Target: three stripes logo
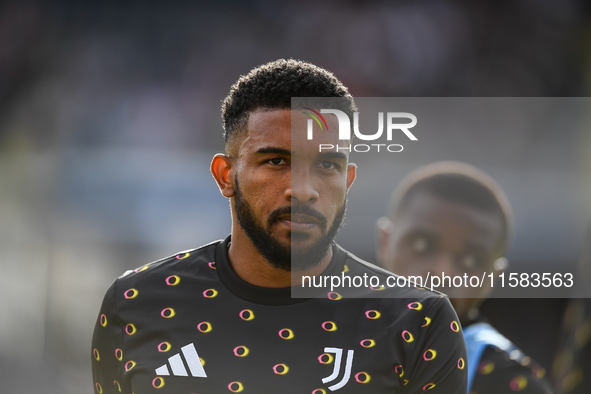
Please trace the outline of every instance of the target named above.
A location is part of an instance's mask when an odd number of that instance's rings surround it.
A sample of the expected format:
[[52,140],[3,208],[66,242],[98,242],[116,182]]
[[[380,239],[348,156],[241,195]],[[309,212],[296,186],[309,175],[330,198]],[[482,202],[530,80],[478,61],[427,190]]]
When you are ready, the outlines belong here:
[[[322,382],[326,384],[335,380],[339,376],[340,372],[343,353],[343,349],[328,347],[324,348],[325,353],[335,353],[335,358],[334,367],[333,371],[331,375],[322,379]],[[332,391],[338,390],[347,384],[349,380],[351,375],[352,363],[354,354],[354,350],[348,350],[344,369],[344,374],[341,380],[337,383],[327,388]]]
[[[170,370],[172,371],[172,375],[177,376],[189,376],[186,367],[187,365],[192,377],[200,377],[207,378],[207,376],[197,352],[193,343],[181,347],[181,352],[174,355],[168,358],[168,364],[165,364],[156,369],[155,371],[158,376],[171,376]],[[184,362],[182,357],[180,356],[184,356]],[[170,365],[170,369],[169,371],[168,365]]]

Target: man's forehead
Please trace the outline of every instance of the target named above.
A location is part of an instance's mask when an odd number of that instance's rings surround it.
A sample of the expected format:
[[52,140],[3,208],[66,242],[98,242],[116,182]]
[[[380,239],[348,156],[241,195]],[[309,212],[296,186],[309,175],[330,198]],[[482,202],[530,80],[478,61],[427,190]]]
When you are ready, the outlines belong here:
[[485,232],[495,233],[496,232],[502,232],[502,221],[498,214],[477,208],[462,202],[449,200],[435,196],[427,192],[417,192],[404,205],[397,213],[397,222],[416,223],[422,223],[427,224],[434,228],[440,227],[445,224],[456,224],[467,223]]
[[256,137],[262,134],[273,132],[277,133],[286,129],[286,127],[289,132],[291,123],[291,109],[281,109],[283,108],[275,109],[259,108],[249,113],[247,126],[249,134],[253,137]]
[[241,145],[241,149],[245,148],[250,151],[258,151],[264,148],[273,148],[278,149],[291,150],[291,130],[290,109],[259,109],[250,113],[248,118],[247,129],[242,138]]
[[[348,148],[342,149],[349,146],[349,141],[338,141],[338,121],[329,116],[326,121],[330,130],[322,129],[315,123],[313,125],[313,139],[308,139],[308,135],[307,130],[309,117],[302,110],[280,109],[259,109],[254,111],[249,115],[247,143],[259,145],[279,144],[288,149],[293,153],[300,153],[313,151],[320,152],[319,144],[331,144],[335,147],[332,149],[322,149],[326,151],[342,152],[348,155]],[[342,147],[337,150],[337,146]]]

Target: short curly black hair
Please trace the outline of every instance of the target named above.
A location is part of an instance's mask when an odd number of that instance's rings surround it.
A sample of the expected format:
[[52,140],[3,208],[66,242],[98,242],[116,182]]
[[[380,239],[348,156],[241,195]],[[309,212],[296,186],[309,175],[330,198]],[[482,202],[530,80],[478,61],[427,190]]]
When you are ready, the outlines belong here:
[[[357,110],[353,98],[346,87],[330,72],[322,68],[307,62],[291,59],[280,59],[252,69],[247,75],[239,77],[237,82],[233,84],[227,97],[223,100],[221,108],[224,132],[224,139],[227,146],[233,135],[238,131],[246,130],[249,113],[257,109],[270,109],[291,108],[291,97],[330,97],[345,98],[344,105],[342,98],[336,107],[341,109],[350,115]],[[311,102],[306,101],[307,106]]]

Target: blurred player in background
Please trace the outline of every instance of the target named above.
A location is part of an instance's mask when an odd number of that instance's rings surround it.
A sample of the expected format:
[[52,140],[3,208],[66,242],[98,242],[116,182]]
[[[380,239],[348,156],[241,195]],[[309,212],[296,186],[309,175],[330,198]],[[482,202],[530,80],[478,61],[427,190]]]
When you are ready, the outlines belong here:
[[[308,116],[300,110],[291,110],[291,97],[344,97],[344,111],[350,114],[357,109],[346,87],[327,71],[308,63],[281,59],[254,69],[234,83],[222,107],[227,153],[215,155],[210,168],[222,194],[231,201],[232,233],[224,240],[172,256],[130,272],[116,280],[106,294],[94,331],[92,360],[95,389],[98,393],[271,393],[392,393],[419,393],[464,394],[466,390],[465,349],[461,333],[449,327],[457,327],[457,317],[447,298],[439,293],[415,288],[382,290],[383,298],[352,298],[321,288],[315,290],[314,298],[291,298],[291,286],[298,286],[303,276],[378,275],[384,283],[389,272],[356,258],[332,242],[345,217],[347,193],[356,176],[356,166],[348,162],[347,142],[338,141],[337,119],[328,119],[329,132],[317,130],[316,146],[303,138],[292,138],[292,125],[305,134]],[[342,149],[318,152],[318,142],[330,143]],[[368,288],[360,291],[375,294],[376,290]]]
[[[504,257],[510,237],[512,216],[509,204],[503,192],[494,180],[476,168],[466,164],[455,162],[438,162],[419,168],[407,176],[400,184],[390,198],[387,217],[380,218],[377,223],[377,255],[382,266],[398,275],[409,276],[419,276],[426,280],[427,276],[462,276],[466,274],[480,276],[485,272],[498,274],[506,267],[507,261]],[[492,290],[488,281],[481,287],[448,287],[442,290],[448,294],[461,321],[468,351],[468,392],[481,394],[506,393],[550,393],[551,389],[543,378],[544,370],[534,363],[479,315],[479,307]]]

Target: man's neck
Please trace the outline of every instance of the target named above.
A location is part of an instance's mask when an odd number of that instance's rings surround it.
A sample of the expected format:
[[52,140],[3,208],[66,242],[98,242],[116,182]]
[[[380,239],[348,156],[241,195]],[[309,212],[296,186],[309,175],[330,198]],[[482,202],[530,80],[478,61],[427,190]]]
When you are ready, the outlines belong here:
[[303,276],[316,276],[324,272],[330,263],[333,254],[331,247],[327,254],[318,265],[304,271],[290,272],[272,266],[260,253],[245,233],[239,230],[237,232],[233,226],[231,242],[229,246],[228,255],[230,264],[236,275],[246,282],[257,286],[271,288],[282,288],[301,285]]

